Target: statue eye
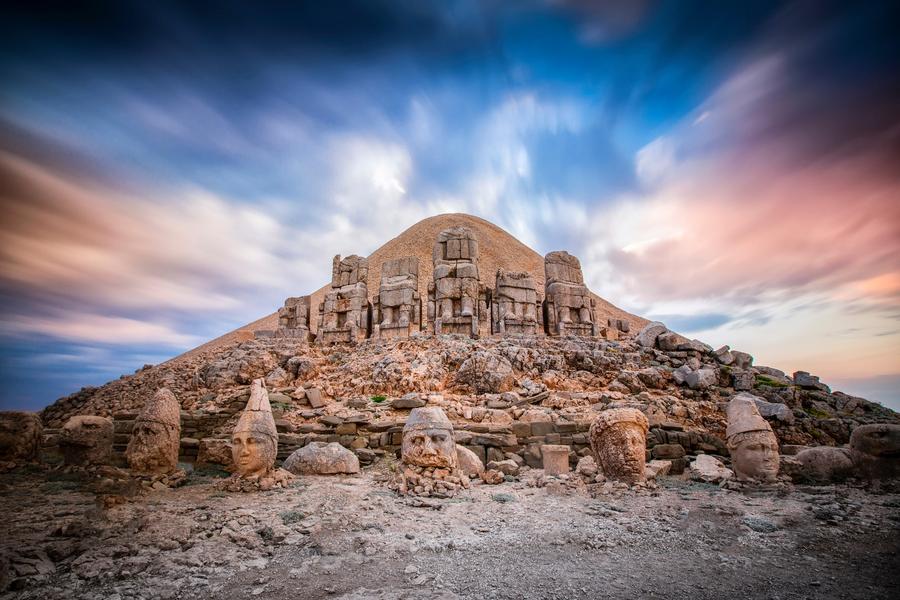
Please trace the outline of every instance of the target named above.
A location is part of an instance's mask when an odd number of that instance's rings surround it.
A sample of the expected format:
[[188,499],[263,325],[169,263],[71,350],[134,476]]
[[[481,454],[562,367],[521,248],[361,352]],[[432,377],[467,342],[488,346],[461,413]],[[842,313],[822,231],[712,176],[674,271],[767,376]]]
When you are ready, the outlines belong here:
[[442,442],[445,440],[445,436],[441,435],[435,435],[431,437],[434,442]]

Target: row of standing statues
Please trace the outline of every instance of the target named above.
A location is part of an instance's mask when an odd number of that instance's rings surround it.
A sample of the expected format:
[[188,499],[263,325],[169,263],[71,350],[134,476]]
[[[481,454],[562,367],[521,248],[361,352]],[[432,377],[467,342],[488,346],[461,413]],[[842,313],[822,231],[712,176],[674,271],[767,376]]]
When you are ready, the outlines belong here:
[[[382,263],[379,290],[370,304],[368,289],[368,259],[355,255],[334,258],[331,287],[318,309],[318,332],[315,340],[324,344],[355,342],[371,337],[389,339],[407,337],[418,331],[431,334],[454,333],[476,337],[494,334],[596,336],[599,332],[594,313],[595,301],[585,284],[579,260],[565,251],[550,252],[544,259],[545,283],[542,297],[531,273],[498,269],[493,289],[482,282],[478,268],[479,246],[474,233],[466,227],[454,227],[440,232],[433,248],[433,280],[428,283],[424,307],[419,288],[419,260],[415,257],[403,257]],[[279,328],[276,335],[309,339],[312,310],[310,296],[288,298],[279,310]]]

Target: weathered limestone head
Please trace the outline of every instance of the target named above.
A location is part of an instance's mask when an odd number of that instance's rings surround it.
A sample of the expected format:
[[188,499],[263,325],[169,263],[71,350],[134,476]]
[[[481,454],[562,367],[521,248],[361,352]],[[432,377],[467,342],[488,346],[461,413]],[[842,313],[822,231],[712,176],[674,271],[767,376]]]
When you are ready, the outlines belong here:
[[37,458],[40,450],[43,430],[41,421],[37,414],[28,412],[10,411],[0,412],[0,462],[11,462],[16,463],[29,461]]
[[900,477],[900,425],[892,424],[870,424],[860,426],[853,430],[850,439],[850,450],[854,464],[862,476],[872,478]]
[[752,395],[746,394],[736,394],[729,403],[726,410],[727,418],[726,441],[731,456],[733,469],[738,479],[755,479],[763,481],[773,481],[778,477],[780,459],[777,440],[770,426],[760,414]]
[[403,428],[402,446],[401,451],[403,463],[424,467],[433,467],[454,469],[458,466],[458,462],[452,424],[442,409],[437,407],[413,408]]
[[112,420],[104,417],[79,415],[69,418],[61,430],[59,443],[66,465],[95,465],[108,464],[111,460],[114,431]]
[[136,472],[166,474],[176,471],[180,446],[180,406],[174,394],[166,387],[158,390],[146,404],[136,420],[126,452],[126,458],[131,469]]
[[248,479],[256,479],[272,471],[276,457],[278,436],[265,384],[263,379],[256,379],[252,382],[250,398],[234,430],[232,437],[232,455],[237,474]]
[[583,275],[579,259],[565,251],[556,251],[548,253],[545,257],[545,273],[546,285],[558,282],[580,285],[584,285]]
[[344,286],[367,282],[368,270],[368,262],[366,258],[355,255],[351,255],[342,259],[340,255],[336,255],[333,259],[333,271],[332,288],[340,288]]
[[648,419],[640,410],[628,408],[616,408],[602,411],[591,425],[589,434],[591,446],[596,461],[606,477],[632,484],[645,482],[646,437],[649,429]]

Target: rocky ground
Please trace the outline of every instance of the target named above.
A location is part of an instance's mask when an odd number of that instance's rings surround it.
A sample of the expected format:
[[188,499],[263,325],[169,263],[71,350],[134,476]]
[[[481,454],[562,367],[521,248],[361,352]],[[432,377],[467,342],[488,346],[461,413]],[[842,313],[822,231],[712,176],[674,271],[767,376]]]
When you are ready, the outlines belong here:
[[900,570],[900,485],[800,487],[788,484],[732,489],[663,476],[653,488],[629,489],[544,477],[541,470],[530,469],[500,485],[477,485],[449,500],[401,498],[387,487],[392,459],[383,459],[354,477],[301,477],[288,489],[252,494],[223,492],[217,477],[192,473],[182,488],[138,492],[126,482],[111,490],[111,479],[53,468],[31,469],[0,475],[2,567],[12,585],[0,598],[298,598],[561,598],[614,597],[895,598]]

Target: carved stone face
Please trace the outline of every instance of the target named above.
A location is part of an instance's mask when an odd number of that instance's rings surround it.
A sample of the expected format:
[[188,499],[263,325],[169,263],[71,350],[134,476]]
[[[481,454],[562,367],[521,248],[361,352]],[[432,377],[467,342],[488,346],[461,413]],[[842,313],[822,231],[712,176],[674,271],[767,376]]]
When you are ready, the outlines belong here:
[[236,471],[240,476],[250,479],[256,479],[268,472],[272,467],[276,458],[277,448],[275,441],[269,436],[247,430],[234,432],[232,439],[232,456]]
[[158,422],[138,420],[135,424],[126,454],[129,465],[133,471],[149,473],[169,473],[177,468],[178,456],[180,443],[179,432],[174,428]]
[[402,458],[405,463],[418,466],[428,467],[451,468],[456,467],[456,450],[454,438],[452,431],[441,428],[431,428],[427,429],[420,429],[404,432],[402,444]]
[[412,410],[403,429],[403,434],[401,452],[403,462],[409,465],[424,467],[456,468],[458,464],[455,441],[453,433],[453,426],[441,408],[437,407],[420,407]]
[[778,476],[780,461],[777,441],[775,435],[770,431],[753,431],[734,435],[727,441],[732,461],[732,467],[738,479],[755,479],[763,481],[774,481]]
[[591,426],[589,434],[591,447],[596,461],[606,477],[632,484],[645,481],[646,436],[648,431],[648,421],[642,412],[631,408],[618,408],[602,411]]

